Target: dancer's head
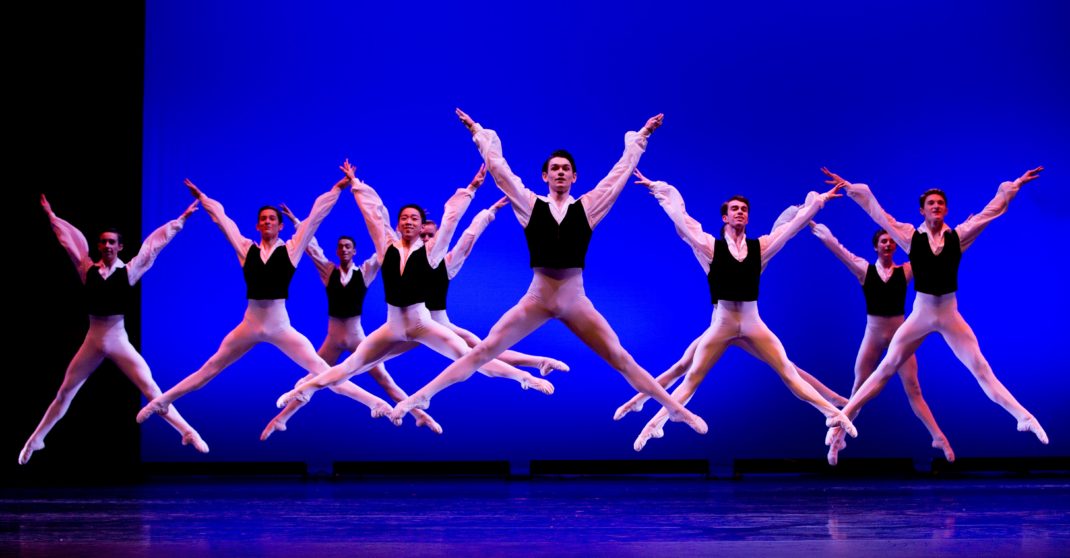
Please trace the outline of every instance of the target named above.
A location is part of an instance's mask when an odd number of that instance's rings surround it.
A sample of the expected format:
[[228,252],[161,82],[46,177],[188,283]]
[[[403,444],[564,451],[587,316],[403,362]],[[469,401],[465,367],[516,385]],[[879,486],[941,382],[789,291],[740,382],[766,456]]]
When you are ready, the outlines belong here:
[[98,240],[98,250],[105,265],[111,265],[118,257],[119,252],[123,250],[123,243],[122,236],[116,228],[108,228],[100,233]]
[[423,222],[420,234],[420,239],[425,243],[431,239],[434,238],[437,233],[438,227],[435,221],[428,219]]
[[343,265],[347,265],[351,264],[355,255],[355,240],[350,236],[344,235],[339,237],[337,244],[337,255],[340,261]]
[[263,240],[272,240],[277,238],[284,225],[281,219],[281,212],[274,206],[269,205],[261,207],[258,211],[257,229],[261,234]]
[[722,220],[726,226],[730,226],[736,228],[739,232],[749,223],[749,200],[745,197],[741,195],[734,195],[722,204],[721,209]]
[[891,259],[897,247],[896,243],[888,233],[883,229],[879,229],[874,234],[872,240],[875,252],[877,253],[878,257],[888,263]]
[[575,162],[572,154],[565,150],[557,150],[550,154],[542,166],[542,178],[548,185],[552,193],[567,194],[577,179],[577,174]]
[[414,204],[408,204],[401,207],[398,214],[397,221],[397,230],[405,241],[411,243],[417,240],[422,229],[422,225],[426,218],[426,212],[421,206]]
[[939,189],[933,188],[925,191],[919,198],[920,210],[927,223],[941,223],[946,216],[947,210],[947,198],[945,192]]

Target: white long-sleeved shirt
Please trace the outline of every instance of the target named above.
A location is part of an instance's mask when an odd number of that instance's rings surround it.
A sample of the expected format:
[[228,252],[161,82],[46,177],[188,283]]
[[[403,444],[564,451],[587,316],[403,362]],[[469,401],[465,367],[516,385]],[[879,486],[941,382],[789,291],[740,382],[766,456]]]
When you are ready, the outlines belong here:
[[162,250],[175,236],[183,228],[185,220],[181,218],[170,221],[154,231],[144,240],[138,254],[126,263],[117,258],[111,266],[105,266],[102,260],[95,262],[90,259],[88,243],[83,233],[65,220],[50,212],[49,217],[51,225],[61,245],[67,253],[78,272],[80,280],[85,283],[87,273],[94,268],[105,280],[120,267],[126,267],[130,286],[134,286],[151,267]]
[[[708,275],[714,255],[716,238],[703,231],[702,224],[687,214],[684,201],[676,188],[662,181],[656,181],[651,184],[650,190],[672,221],[680,237],[689,245],[704,271]],[[776,227],[769,233],[758,238],[761,252],[761,265],[763,270],[774,255],[813,218],[827,200],[827,195],[812,192],[807,195],[807,201],[790,220]],[[740,262],[746,259],[748,252],[745,233],[737,236],[730,226],[725,231],[725,238],[730,254]]]
[[380,262],[377,255],[373,254],[358,266],[351,265],[344,269],[339,265],[328,259],[314,236],[305,251],[312,260],[324,285],[328,284],[331,275],[336,268],[340,271],[340,282],[344,287],[351,280],[355,269],[360,269],[365,287],[369,286],[377,274],[380,268]]
[[447,254],[444,259],[448,278],[452,280],[457,275],[470,254],[475,243],[495,217],[496,209],[485,209],[480,211],[472,221],[469,226],[461,235],[454,247]]
[[[860,283],[864,283],[869,264],[866,260],[854,254],[844,247],[824,224],[816,224],[811,231],[841,262],[843,262],[856,277]],[[883,282],[887,283],[897,267],[903,267],[907,283],[912,279],[912,269],[909,262],[901,265],[884,266],[879,259],[873,263],[879,276]]]
[[460,188],[446,202],[439,230],[435,237],[425,243],[419,239],[406,249],[396,229],[390,226],[390,216],[382,200],[372,187],[358,179],[351,189],[364,218],[376,250],[377,259],[381,265],[389,246],[395,246],[401,256],[401,268],[402,274],[410,255],[422,246],[426,246],[426,257],[432,269],[438,266],[445,256],[458,222],[472,201],[475,192],[467,188]]
[[[877,224],[888,232],[892,239],[909,254],[912,236],[915,231],[926,234],[933,254],[940,255],[944,245],[944,232],[951,228],[944,222],[939,231],[930,231],[927,222],[915,227],[909,224],[898,222],[882,208],[867,185],[859,183],[849,184],[846,188],[849,197],[856,201]],[[1015,196],[1021,186],[1017,181],[1005,181],[999,185],[995,196],[981,212],[972,216],[954,228],[959,238],[963,253],[991,221],[1005,213],[1011,201]]]
[[[294,235],[286,243],[277,237],[267,246],[261,240],[259,244],[261,260],[266,263],[277,247],[284,245],[292,265],[296,267],[318,228],[336,203],[340,194],[340,189],[332,187],[329,191],[319,196],[315,201],[308,217],[299,224]],[[227,216],[222,205],[217,201],[202,193],[200,200],[202,205],[211,218],[219,227],[236,252],[240,263],[244,267],[246,257],[251,246],[258,243],[241,235],[235,222]]]
[[[547,196],[540,196],[525,187],[520,179],[510,168],[503,156],[501,142],[496,132],[476,124],[476,132],[473,137],[496,184],[507,196],[522,227],[527,227],[536,199],[546,201],[555,220],[559,223],[564,219],[570,205],[578,201],[570,195],[560,206]],[[593,229],[606,215],[625,186],[646,147],[647,138],[638,132],[628,132],[625,136],[625,148],[622,156],[606,176],[590,191],[580,197],[589,225]]]

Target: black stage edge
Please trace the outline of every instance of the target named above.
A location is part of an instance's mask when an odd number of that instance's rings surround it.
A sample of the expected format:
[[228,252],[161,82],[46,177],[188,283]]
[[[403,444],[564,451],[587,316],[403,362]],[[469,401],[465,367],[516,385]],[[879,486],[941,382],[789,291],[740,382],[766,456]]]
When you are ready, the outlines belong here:
[[531,460],[530,465],[530,473],[531,477],[550,476],[609,476],[632,475],[683,475],[705,477],[709,476],[709,462],[705,460]]
[[335,477],[448,477],[508,478],[510,474],[510,466],[508,461],[435,461],[413,462],[376,461],[372,462],[339,461],[333,463],[333,472]]
[[308,478],[308,465],[303,462],[155,462],[142,464],[142,475],[149,477],[172,476],[214,476],[241,477],[284,476]]
[[912,476],[917,474],[913,460],[909,458],[853,458],[841,459],[835,467],[829,465],[824,458],[800,458],[798,459],[738,459],[734,461],[733,472],[735,477],[752,474],[809,474],[847,476]]
[[1065,457],[1026,457],[1004,458],[960,458],[951,464],[943,459],[935,459],[932,464],[932,475],[937,476],[947,476],[985,474],[1001,474],[1043,476],[1070,477],[1070,456]]

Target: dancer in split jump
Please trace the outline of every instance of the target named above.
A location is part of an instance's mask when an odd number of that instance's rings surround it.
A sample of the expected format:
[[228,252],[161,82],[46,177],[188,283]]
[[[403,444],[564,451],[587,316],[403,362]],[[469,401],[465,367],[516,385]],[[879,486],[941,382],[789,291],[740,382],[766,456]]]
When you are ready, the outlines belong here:
[[[94,263],[90,258],[88,243],[82,232],[54,213],[46,198],[42,193],[41,204],[61,245],[67,252],[79,275],[88,303],[90,327],[81,346],[67,368],[62,385],[38,425],[21,450],[18,461],[25,465],[35,451],[43,449],[46,436],[66,413],[71,402],[87,379],[105,359],[111,360],[137,387],[149,400],[158,397],[160,391],[145,360],[130,343],[125,329],[124,316],[134,303],[133,287],[151,267],[159,254],[183,227],[187,218],[197,209],[198,202],[194,202],[177,218],[157,229],[145,239],[138,254],[126,264],[118,258],[123,246],[122,236],[112,228],[103,232],[98,236],[98,250],[102,259]],[[165,419],[181,434],[183,445],[192,445],[198,452],[207,453],[210,448],[174,408],[170,407]]]
[[[380,264],[388,312],[386,323],[371,333],[345,361],[333,367],[325,374],[312,378],[279,397],[277,404],[280,408],[294,400],[305,401],[316,391],[343,381],[385,360],[414,348],[418,342],[455,361],[471,350],[463,340],[447,327],[433,320],[425,304],[431,284],[433,271],[443,260],[459,220],[485,179],[486,169],[482,166],[469,185],[456,191],[446,204],[440,232],[425,243],[419,238],[426,215],[421,206],[407,205],[399,210],[397,228],[390,228],[389,214],[377,192],[354,176],[351,169],[348,176],[354,185],[352,191],[370,232]],[[524,389],[533,388],[545,394],[553,394],[553,386],[547,381],[499,361],[493,360],[482,364],[480,371],[488,376],[508,378],[519,382]],[[396,425],[401,423],[400,418],[392,418]]]
[[[833,235],[826,225],[810,222],[812,232],[859,280],[865,297],[867,313],[866,330],[855,361],[852,394],[856,393],[877,367],[881,355],[889,347],[892,337],[905,320],[905,306],[907,285],[913,278],[911,264],[896,265],[893,258],[897,245],[887,231],[880,229],[873,235],[873,245],[877,255],[876,262],[870,263],[846,249]],[[954,453],[946,437],[939,427],[928,405],[923,397],[919,381],[916,359],[912,353],[904,362],[898,373],[913,412],[924,425],[932,437],[932,447],[942,450],[949,463],[955,460]],[[830,465],[838,463],[838,453],[845,445],[842,437],[838,437],[838,443],[830,446],[827,457]],[[856,415],[848,415],[854,421]]]
[[[895,372],[900,369],[930,333],[939,332],[957,358],[970,370],[986,395],[1017,419],[1017,430],[1033,432],[1042,444],[1048,444],[1048,437],[1036,418],[1023,407],[997,378],[981,352],[975,334],[959,312],[956,299],[958,268],[963,253],[992,220],[1006,212],[1010,202],[1023,185],[1037,178],[1044,167],[1036,167],[1015,180],[1001,183],[995,196],[980,213],[970,217],[953,229],[946,224],[947,195],[939,189],[926,190],[919,198],[920,211],[925,221],[917,227],[897,221],[882,209],[867,185],[850,183],[827,169],[822,169],[829,178],[826,182],[843,188],[893,240],[907,250],[914,277],[916,295],[912,311],[892,337],[886,355],[873,373],[852,396],[843,410],[848,416],[855,416],[865,403],[877,395]],[[825,443],[834,449],[841,444],[842,433],[833,425],[827,433]]]
[[[314,236],[305,251],[315,265],[326,290],[328,305],[328,324],[327,335],[317,353],[329,365],[335,365],[343,352],[353,352],[366,337],[361,322],[361,316],[367,288],[378,274],[380,263],[375,253],[359,265],[354,265],[355,241],[351,236],[341,236],[337,242],[336,252],[339,260],[337,264],[328,259]],[[395,403],[408,396],[396,383],[382,364],[378,364],[367,371]],[[305,402],[291,401],[279,414],[270,421],[261,434],[261,440],[265,440],[276,431],[285,431],[288,420]],[[426,412],[416,416],[418,426],[426,426],[438,435],[442,433],[442,427]],[[284,204],[279,205],[283,213],[297,228],[301,220]],[[306,375],[298,384],[312,378]]]
[[[712,301],[715,305],[711,326],[699,339],[693,362],[682,382],[672,393],[673,399],[681,403],[688,402],[713,365],[733,341],[742,340],[753,349],[753,354],[774,369],[796,397],[811,404],[826,417],[826,425],[842,425],[853,435],[857,435],[850,420],[802,378],[787,356],[780,341],[761,320],[757,306],[761,274],[768,263],[792,237],[796,235],[824,205],[827,200],[840,196],[836,187],[823,194],[811,193],[802,207],[788,213],[786,221],[767,234],[753,240],[746,237],[746,227],[749,222],[749,201],[742,196],[733,196],[721,206],[723,238],[717,239],[703,231],[701,224],[686,212],[684,201],[676,188],[664,182],[653,182],[636,171],[637,183],[647,187],[673,222],[678,233],[689,246],[706,272]],[[662,437],[668,411],[661,409],[645,426],[635,441],[634,450],[641,451],[650,439]]]
[[[452,249],[448,252],[440,265],[433,270],[426,305],[434,320],[447,327],[463,339],[469,347],[476,347],[482,340],[472,332],[456,325],[451,322],[446,309],[448,290],[451,282],[458,273],[470,254],[476,241],[495,217],[498,210],[509,203],[506,196],[487,209],[480,211]],[[543,377],[555,370],[568,371],[568,366],[563,362],[546,357],[530,355],[507,349],[496,358],[513,366],[521,366],[537,368]],[[420,238],[425,242],[437,234],[437,224],[429,220],[424,223]],[[413,409],[413,413],[419,421],[419,409]]]
[[[166,414],[170,404],[179,398],[202,387],[259,343],[266,342],[275,346],[310,374],[321,374],[329,367],[317,354],[308,339],[291,326],[285,304],[294,271],[316,230],[336,203],[341,189],[349,184],[349,177],[343,177],[328,191],[317,198],[308,218],[303,221],[289,241],[283,242],[278,236],[284,225],[277,209],[271,205],[259,209],[257,229],[260,233],[260,241],[256,242],[242,236],[235,222],[225,214],[223,206],[217,201],[208,197],[187,179],[186,184],[193,196],[200,202],[235,250],[245,278],[248,304],[243,321],[225,337],[216,353],[200,368],[163,394],[150,401],[137,415],[137,422],[144,422],[153,414]],[[391,406],[384,401],[353,384],[338,385],[339,392],[360,402],[370,408],[373,417],[382,416]],[[352,169],[347,160],[341,168],[350,174]]]
[[608,174],[593,190],[576,199],[569,194],[577,176],[575,161],[567,151],[556,151],[544,162],[542,176],[549,188],[548,196],[538,196],[526,187],[505,161],[497,134],[480,126],[458,108],[457,114],[471,133],[496,183],[509,199],[526,236],[534,278],[526,295],[500,318],[483,341],[468,354],[448,367],[426,386],[395,407],[392,418],[399,419],[413,408],[426,408],[433,396],[450,385],[468,379],[476,369],[532,332],[551,318],[559,320],[626,379],[633,388],[650,395],[670,408],[672,420],[685,422],[701,435],[708,431],[705,422],[673,399],[622,347],[616,334],[584,293],[582,273],[587,249],[593,229],[608,213],[644,150],[649,136],[662,124],[663,114],[650,118],[640,131],[626,133],[624,154]]

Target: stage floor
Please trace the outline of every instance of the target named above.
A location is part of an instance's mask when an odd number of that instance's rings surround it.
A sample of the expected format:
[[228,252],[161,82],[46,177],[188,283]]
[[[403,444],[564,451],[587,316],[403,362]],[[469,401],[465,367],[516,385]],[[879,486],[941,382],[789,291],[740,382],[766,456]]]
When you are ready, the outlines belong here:
[[691,556],[905,556],[1070,556],[1070,480],[1065,478],[881,479],[832,479],[791,476],[717,480],[666,478],[494,480],[417,480],[373,479],[342,480],[250,479],[166,479],[132,486],[0,488],[0,556],[304,556],[309,558],[397,556]]

